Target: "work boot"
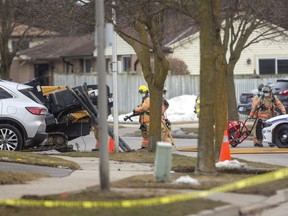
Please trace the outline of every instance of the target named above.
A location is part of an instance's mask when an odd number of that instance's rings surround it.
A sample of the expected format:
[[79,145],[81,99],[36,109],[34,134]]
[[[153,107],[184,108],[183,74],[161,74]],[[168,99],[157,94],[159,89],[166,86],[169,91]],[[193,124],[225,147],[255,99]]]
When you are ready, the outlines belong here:
[[143,146],[141,146],[141,148],[136,151],[142,152],[144,152],[148,151],[148,148]]
[[275,147],[277,145],[273,143],[271,143],[267,144],[271,147]]
[[263,147],[263,144],[255,143],[254,142],[254,147]]

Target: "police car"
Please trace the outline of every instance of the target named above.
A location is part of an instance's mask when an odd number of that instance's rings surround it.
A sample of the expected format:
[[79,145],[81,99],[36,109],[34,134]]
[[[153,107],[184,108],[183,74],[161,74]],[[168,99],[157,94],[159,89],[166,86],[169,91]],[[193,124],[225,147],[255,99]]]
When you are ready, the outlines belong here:
[[276,146],[279,148],[287,148],[288,146],[288,114],[284,114],[286,115],[282,115],[276,116],[267,120],[263,121],[263,127],[262,131],[263,137],[263,142],[267,142],[270,147]]

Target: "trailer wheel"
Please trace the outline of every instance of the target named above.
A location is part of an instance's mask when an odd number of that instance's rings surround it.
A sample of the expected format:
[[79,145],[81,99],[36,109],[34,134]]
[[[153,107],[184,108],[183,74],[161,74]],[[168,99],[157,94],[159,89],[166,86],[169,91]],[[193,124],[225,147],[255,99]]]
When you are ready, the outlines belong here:
[[229,144],[233,147],[237,147],[238,143],[237,142],[233,142]]
[[285,125],[281,125],[277,130],[275,133],[275,144],[276,144],[278,148],[287,148],[288,146],[288,126],[286,123]]

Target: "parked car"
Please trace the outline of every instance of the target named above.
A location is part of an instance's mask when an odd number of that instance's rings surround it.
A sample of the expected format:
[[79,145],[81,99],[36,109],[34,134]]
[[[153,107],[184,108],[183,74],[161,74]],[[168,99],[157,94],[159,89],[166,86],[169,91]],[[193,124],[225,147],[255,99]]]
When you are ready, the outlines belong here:
[[252,108],[252,100],[255,95],[258,94],[258,90],[257,89],[253,89],[251,92],[243,93],[241,93],[239,100],[240,103],[238,105],[238,111],[240,114],[249,115],[250,112]]
[[262,131],[263,137],[263,141],[267,143],[270,147],[276,146],[280,148],[287,148],[288,146],[288,114],[284,115],[282,115],[271,118],[263,122],[263,127]]
[[[269,83],[268,86],[269,84],[272,88],[272,92],[274,96],[275,96],[281,101],[285,108],[287,113],[288,113],[288,77],[280,79],[278,79],[275,84],[273,84]],[[240,114],[249,115],[250,112],[252,108],[252,99],[258,92],[258,90],[257,89],[253,89],[251,92],[245,93],[240,94],[239,102],[238,107],[238,111]]]
[[0,80],[0,150],[19,151],[25,148],[41,144],[47,137],[46,128],[45,118],[48,111],[46,107],[42,105],[38,98],[33,94],[31,86],[3,80]]
[[274,85],[273,85],[272,89],[273,95],[277,96],[277,98],[281,101],[284,106],[286,110],[286,113],[288,113],[288,77],[282,79],[278,79]]

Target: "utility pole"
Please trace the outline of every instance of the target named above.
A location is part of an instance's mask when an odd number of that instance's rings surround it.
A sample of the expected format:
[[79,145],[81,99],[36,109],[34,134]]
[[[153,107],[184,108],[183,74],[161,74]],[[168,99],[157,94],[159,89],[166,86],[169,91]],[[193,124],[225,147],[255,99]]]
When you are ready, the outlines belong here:
[[105,58],[105,33],[104,10],[104,0],[96,0],[95,8],[96,16],[95,14],[96,22],[96,27],[95,25],[96,35],[95,33],[96,38],[97,60],[97,67],[98,79],[99,93],[98,98],[99,104],[99,124],[98,126],[99,134],[100,150],[99,148],[100,162],[99,166],[100,174],[100,186],[101,190],[110,190],[109,169],[109,163],[108,140],[108,131],[107,114],[108,116],[107,107],[107,89],[106,85],[107,81],[106,81]]
[[[117,52],[117,35],[115,29],[113,32],[112,55],[112,63],[113,83],[113,118],[114,140],[115,152],[118,153],[119,151],[119,137],[118,128],[119,124],[118,117],[119,116],[118,111],[118,71]],[[116,24],[116,13],[113,7],[112,9],[112,16],[113,26],[117,25]],[[112,4],[115,5],[115,1],[113,1]]]

